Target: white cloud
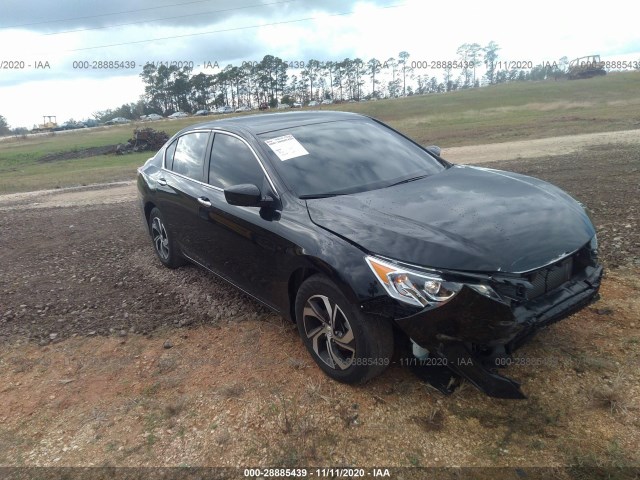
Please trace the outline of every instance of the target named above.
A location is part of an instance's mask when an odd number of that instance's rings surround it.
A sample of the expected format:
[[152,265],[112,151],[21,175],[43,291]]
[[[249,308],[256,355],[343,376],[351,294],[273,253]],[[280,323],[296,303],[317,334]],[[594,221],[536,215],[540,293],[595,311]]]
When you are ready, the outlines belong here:
[[50,80],[31,82],[9,87],[2,88],[2,108],[7,121],[12,127],[23,126],[29,128],[36,124],[42,123],[42,115],[56,115],[59,124],[71,118],[78,120],[90,118],[93,112],[117,107],[125,103],[135,102],[143,92],[143,87],[137,76],[131,77],[102,78],[78,80]]
[[[55,113],[60,119],[84,117],[97,110],[117,107],[123,103],[136,101],[143,88],[139,77],[141,65],[133,72],[85,71],[72,69],[73,60],[133,60],[141,64],[147,61],[217,61],[222,66],[243,61],[260,61],[265,54],[276,55],[286,60],[341,60],[346,57],[384,60],[406,49],[411,55],[410,60],[455,60],[458,45],[475,42],[484,45],[493,40],[500,44],[500,59],[531,61],[535,64],[555,61],[565,55],[571,58],[592,54],[615,59],[624,53],[627,58],[640,58],[640,41],[637,35],[637,19],[623,0],[610,0],[604,9],[547,0],[528,3],[497,0],[481,2],[427,2],[423,0],[367,0],[318,2],[299,0],[273,5],[274,0],[264,0],[265,6],[185,18],[150,24],[140,24],[65,34],[44,36],[41,32],[93,27],[109,24],[255,5],[259,0],[230,0],[115,16],[98,17],[12,29],[0,29],[1,60],[21,60],[29,64],[45,60],[50,62],[51,69],[40,71],[32,69],[0,71],[0,112],[14,126],[31,126],[43,114]],[[153,7],[151,0],[132,3],[121,0],[106,6],[62,0],[53,7],[50,1],[37,0],[27,9],[24,2],[12,1],[5,14],[5,25],[34,22],[42,20],[97,15],[101,13]],[[87,50],[78,49],[211,31],[216,33]],[[296,20],[315,16],[316,20],[242,29],[248,26]],[[430,75],[441,75],[439,71],[424,71]],[[353,10],[353,15],[334,15]],[[398,4],[397,8],[380,8]]]

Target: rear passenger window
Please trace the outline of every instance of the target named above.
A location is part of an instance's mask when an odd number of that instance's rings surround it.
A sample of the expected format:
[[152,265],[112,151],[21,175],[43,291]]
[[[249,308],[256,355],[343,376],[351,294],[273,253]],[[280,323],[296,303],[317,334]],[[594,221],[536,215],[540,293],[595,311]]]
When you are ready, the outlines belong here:
[[215,133],[213,147],[209,170],[209,184],[223,189],[230,186],[241,184],[253,184],[261,188],[264,180],[264,174],[255,156],[249,147],[243,142],[237,138],[232,136],[219,133]]
[[166,148],[165,155],[165,168],[170,169],[172,168],[173,160],[176,148],[177,143],[177,139],[176,141],[172,142],[172,144]]
[[209,132],[195,132],[183,135],[178,139],[171,169],[176,173],[180,174],[199,181],[203,181],[204,160],[204,156],[209,136]]

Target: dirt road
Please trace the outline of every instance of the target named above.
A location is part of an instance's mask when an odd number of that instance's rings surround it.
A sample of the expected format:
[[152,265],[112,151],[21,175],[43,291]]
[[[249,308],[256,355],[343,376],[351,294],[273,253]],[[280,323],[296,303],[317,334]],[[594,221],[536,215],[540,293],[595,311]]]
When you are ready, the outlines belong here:
[[509,367],[505,374],[522,382],[529,399],[518,403],[489,399],[467,385],[449,398],[433,391],[395,363],[380,379],[356,388],[328,380],[310,360],[292,326],[197,267],[165,270],[156,259],[135,205],[135,187],[129,183],[2,196],[0,207],[0,465],[154,466],[159,465],[260,466],[412,466],[493,465],[511,466],[640,465],[640,332],[640,266],[640,148],[634,142],[591,147],[565,155],[482,164],[541,177],[561,186],[588,206],[598,229],[602,258],[607,269],[600,302],[540,333],[533,342],[517,353],[523,363]]
[[605,132],[555,137],[471,146],[448,148],[444,149],[443,156],[454,163],[473,164],[549,156],[555,156],[569,154],[594,146],[601,146],[617,144],[628,144],[635,145],[640,144],[640,130],[627,130],[625,131]]

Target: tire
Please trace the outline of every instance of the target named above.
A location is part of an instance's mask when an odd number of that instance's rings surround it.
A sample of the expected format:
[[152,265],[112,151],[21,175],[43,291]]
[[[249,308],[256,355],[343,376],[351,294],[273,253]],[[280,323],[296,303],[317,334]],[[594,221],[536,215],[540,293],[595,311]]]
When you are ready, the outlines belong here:
[[167,228],[163,216],[158,208],[153,208],[149,217],[149,230],[154,247],[155,252],[160,261],[167,267],[172,269],[177,268],[185,264],[185,260],[178,253],[171,234]]
[[356,306],[352,305],[335,285],[323,275],[314,275],[306,280],[299,289],[296,296],[295,310],[298,329],[303,342],[316,363],[328,376],[340,382],[350,384],[363,383],[381,374],[389,366],[394,348],[394,338],[391,323],[384,319],[362,314]]

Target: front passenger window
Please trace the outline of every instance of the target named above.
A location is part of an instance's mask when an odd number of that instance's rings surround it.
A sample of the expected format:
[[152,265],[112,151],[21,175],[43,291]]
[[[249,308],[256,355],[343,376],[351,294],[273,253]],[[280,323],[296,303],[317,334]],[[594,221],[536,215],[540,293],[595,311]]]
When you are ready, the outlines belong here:
[[209,173],[209,184],[223,189],[233,185],[244,184],[253,184],[261,188],[264,180],[264,174],[256,158],[251,150],[244,142],[237,138],[226,134],[216,133],[214,139],[213,148],[210,162]]

